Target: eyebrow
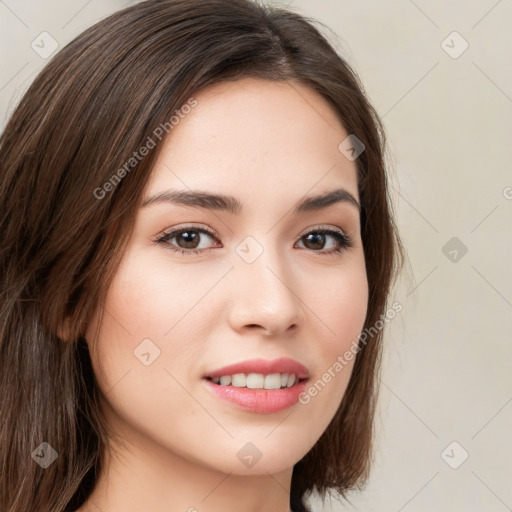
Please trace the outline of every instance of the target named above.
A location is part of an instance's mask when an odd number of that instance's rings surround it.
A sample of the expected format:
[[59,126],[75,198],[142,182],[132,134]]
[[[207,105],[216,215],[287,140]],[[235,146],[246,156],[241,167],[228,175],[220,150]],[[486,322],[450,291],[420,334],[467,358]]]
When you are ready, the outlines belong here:
[[[242,204],[236,197],[219,194],[215,194],[199,190],[195,191],[189,190],[166,190],[145,199],[142,205],[144,207],[154,204],[164,203],[168,203],[228,212],[232,214],[239,214],[242,210]],[[351,193],[341,187],[322,194],[303,198],[294,205],[293,214],[316,211],[323,209],[338,203],[345,203],[353,205],[360,211],[361,208],[359,203]]]

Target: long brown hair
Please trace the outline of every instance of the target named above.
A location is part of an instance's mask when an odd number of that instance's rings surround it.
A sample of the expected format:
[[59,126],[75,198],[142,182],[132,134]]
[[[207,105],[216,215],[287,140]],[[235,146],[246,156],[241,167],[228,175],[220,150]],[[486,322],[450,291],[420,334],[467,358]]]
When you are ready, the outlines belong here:
[[[392,215],[384,159],[385,137],[380,119],[366,98],[359,78],[309,19],[286,9],[261,5],[250,0],[148,0],[118,12],[91,27],[62,49],[36,78],[13,113],[0,139],[0,382],[0,510],[7,512],[75,511],[87,498],[99,473],[110,434],[100,413],[98,389],[83,334],[94,309],[103,299],[120,260],[154,162],[162,144],[158,144],[130,170],[125,162],[197,92],[215,83],[249,76],[271,80],[297,80],[313,89],[329,102],[349,134],[355,134],[366,148],[356,160],[361,211],[361,229],[370,294],[365,329],[374,325],[384,312],[402,249]],[[362,485],[368,476],[382,329],[358,352],[349,384],[337,414],[313,448],[293,468],[290,504],[295,511],[305,510],[301,499],[315,489],[322,495],[331,488],[343,494]],[[58,458],[46,467],[35,462],[38,455],[49,461],[54,449]],[[122,177],[113,187],[104,186],[115,175]]]

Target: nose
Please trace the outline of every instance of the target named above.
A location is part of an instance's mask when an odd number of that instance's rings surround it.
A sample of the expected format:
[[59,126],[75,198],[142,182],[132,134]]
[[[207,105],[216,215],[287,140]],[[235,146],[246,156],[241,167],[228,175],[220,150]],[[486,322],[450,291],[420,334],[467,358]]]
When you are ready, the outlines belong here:
[[275,252],[265,249],[261,255],[253,262],[249,263],[241,259],[235,263],[235,267],[231,273],[232,298],[229,320],[234,330],[241,332],[251,329],[260,330],[268,336],[274,336],[298,329],[302,324],[305,317],[303,308],[304,304],[300,297],[300,292],[297,281],[281,257]]

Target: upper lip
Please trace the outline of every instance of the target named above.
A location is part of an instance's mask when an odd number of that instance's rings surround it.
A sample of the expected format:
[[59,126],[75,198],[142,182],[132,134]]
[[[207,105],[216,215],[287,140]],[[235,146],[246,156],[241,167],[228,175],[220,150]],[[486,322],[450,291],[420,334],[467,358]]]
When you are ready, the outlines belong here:
[[265,375],[280,373],[294,374],[300,379],[305,379],[309,377],[309,371],[307,367],[300,363],[292,359],[284,357],[272,360],[258,359],[249,360],[233,364],[212,371],[203,376],[206,378],[213,378],[241,373],[257,373]]

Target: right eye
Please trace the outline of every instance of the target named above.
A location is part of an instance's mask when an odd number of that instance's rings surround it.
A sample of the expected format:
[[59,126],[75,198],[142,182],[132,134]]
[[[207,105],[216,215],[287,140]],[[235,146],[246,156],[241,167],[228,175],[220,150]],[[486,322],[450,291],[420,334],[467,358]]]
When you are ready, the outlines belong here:
[[[186,227],[174,228],[169,231],[164,232],[156,241],[156,243],[163,244],[165,248],[185,254],[198,254],[210,250],[210,248],[199,247],[199,251],[197,248],[201,241],[202,235],[205,235],[218,241],[216,234],[212,231],[208,229],[191,226],[184,226]],[[180,243],[186,247],[177,247],[170,241],[176,238],[176,243]]]

